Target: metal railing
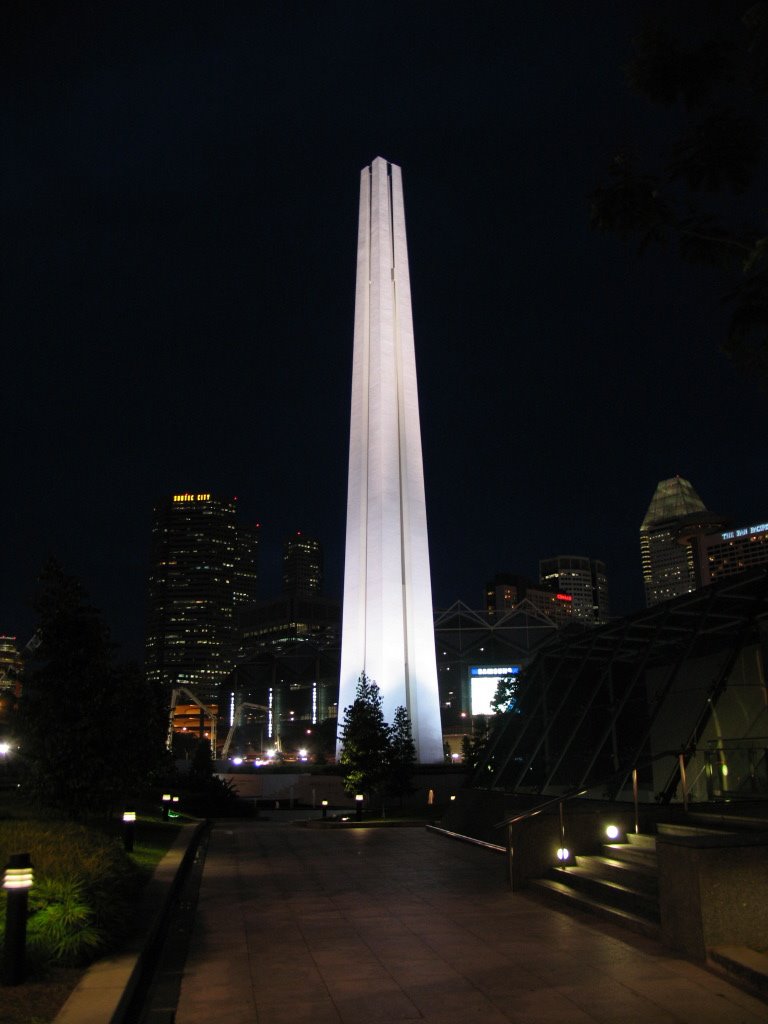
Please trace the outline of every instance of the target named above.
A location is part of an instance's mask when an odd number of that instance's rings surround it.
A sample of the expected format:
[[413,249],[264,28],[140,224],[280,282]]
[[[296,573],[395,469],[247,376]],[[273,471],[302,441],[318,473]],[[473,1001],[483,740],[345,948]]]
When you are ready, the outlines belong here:
[[550,798],[540,804],[495,823],[494,828],[507,828],[506,843],[510,884],[512,884],[512,873],[514,850],[512,836],[513,828],[523,822],[542,814],[558,805],[560,849],[561,863],[565,866],[570,858],[567,842],[565,805],[596,790],[607,788],[615,781],[631,778],[634,832],[639,835],[640,827],[639,794],[638,778],[639,772],[647,768],[660,759],[673,757],[677,759],[680,772],[684,811],[688,810],[688,793],[685,772],[685,759],[692,752],[682,752],[678,750],[667,750],[656,754],[629,770],[625,768],[588,787],[575,788],[565,793]]

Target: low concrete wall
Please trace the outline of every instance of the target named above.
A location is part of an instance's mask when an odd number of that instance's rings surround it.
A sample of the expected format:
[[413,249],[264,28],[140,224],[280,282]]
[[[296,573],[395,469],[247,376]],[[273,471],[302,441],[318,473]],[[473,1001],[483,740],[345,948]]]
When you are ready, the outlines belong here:
[[658,836],[656,845],[659,875],[659,891],[662,941],[671,948],[700,960],[706,959],[708,948],[723,945],[742,945],[758,949],[768,946],[768,834],[751,835],[699,836]]
[[[240,797],[267,803],[279,802],[281,807],[291,807],[298,803],[305,807],[320,808],[322,800],[328,800],[330,808],[347,809],[356,807],[354,797],[344,792],[342,775],[316,774],[308,772],[277,772],[260,769],[228,773],[219,773],[219,777],[231,783]],[[437,772],[422,769],[416,771],[412,781],[414,792],[403,800],[403,807],[410,808],[429,805],[431,791],[433,805],[440,808],[449,803],[451,796],[459,792],[465,781],[465,775],[453,771]],[[387,798],[386,808],[393,813],[400,805],[400,798]]]
[[145,927],[137,930],[122,952],[99,960],[88,968],[54,1019],[54,1024],[124,1024],[137,988],[141,983],[144,972],[152,969],[169,911],[207,823],[202,821],[196,824],[183,826],[175,842],[157,866],[141,897],[137,920],[146,922]]
[[[561,846],[561,829],[558,803],[553,803],[541,813],[525,819],[512,827],[511,838],[506,827],[496,828],[499,821],[515,816],[542,803],[541,796],[513,796],[499,792],[467,789],[458,793],[456,801],[451,804],[441,821],[441,826],[447,830],[485,842],[508,847],[511,856],[509,862],[509,880],[514,889],[522,888],[532,879],[544,876],[551,866],[558,863],[556,853]],[[623,841],[623,835],[630,829],[634,829],[634,810],[625,804],[611,806],[604,802],[578,799],[564,802],[565,845],[573,854],[596,852],[606,839],[603,830],[608,821],[619,826],[622,834],[618,841]],[[649,823],[642,816],[641,828],[647,828]]]

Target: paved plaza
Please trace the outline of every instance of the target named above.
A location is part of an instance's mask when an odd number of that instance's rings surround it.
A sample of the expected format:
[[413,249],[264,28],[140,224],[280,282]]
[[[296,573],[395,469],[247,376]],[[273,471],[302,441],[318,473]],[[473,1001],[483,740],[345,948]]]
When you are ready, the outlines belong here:
[[276,815],[271,821],[221,822],[212,830],[175,1020],[177,1024],[391,1024],[404,1021],[469,1024],[767,1024],[768,1006],[688,961],[668,955],[659,944],[589,918],[568,915],[506,888],[503,856],[414,828],[324,830],[300,827]]

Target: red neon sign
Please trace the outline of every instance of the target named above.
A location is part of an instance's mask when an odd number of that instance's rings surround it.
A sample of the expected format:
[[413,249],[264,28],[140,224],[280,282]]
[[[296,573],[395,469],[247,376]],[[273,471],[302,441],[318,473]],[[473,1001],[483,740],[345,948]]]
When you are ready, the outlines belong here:
[[561,593],[556,593],[556,599],[562,601],[571,602],[574,598],[570,595]]

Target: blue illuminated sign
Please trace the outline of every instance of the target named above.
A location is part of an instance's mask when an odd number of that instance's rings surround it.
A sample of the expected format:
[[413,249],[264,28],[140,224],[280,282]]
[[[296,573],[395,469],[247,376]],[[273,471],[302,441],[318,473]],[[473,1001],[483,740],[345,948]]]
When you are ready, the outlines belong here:
[[470,666],[470,674],[473,677],[482,677],[503,678],[519,674],[520,670],[520,665],[512,666],[499,666],[495,667],[481,666]]
[[720,537],[724,540],[730,540],[747,536],[757,535],[756,534],[768,532],[768,523],[763,523],[744,528],[723,532]]

